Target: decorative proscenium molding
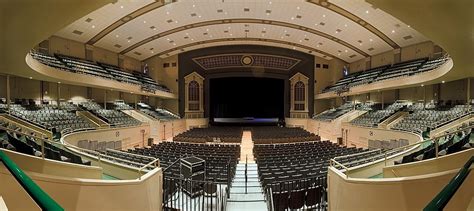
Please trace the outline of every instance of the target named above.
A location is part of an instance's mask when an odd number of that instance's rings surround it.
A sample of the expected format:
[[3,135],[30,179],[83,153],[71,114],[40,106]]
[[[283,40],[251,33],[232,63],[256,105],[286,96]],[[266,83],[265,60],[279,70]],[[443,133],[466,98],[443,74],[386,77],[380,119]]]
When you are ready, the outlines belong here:
[[213,55],[201,57],[197,57],[192,59],[193,61],[205,70],[209,70],[226,68],[245,67],[256,67],[273,69],[285,71],[288,71],[301,62],[301,60],[294,58],[282,56],[263,54],[220,54],[218,55]]

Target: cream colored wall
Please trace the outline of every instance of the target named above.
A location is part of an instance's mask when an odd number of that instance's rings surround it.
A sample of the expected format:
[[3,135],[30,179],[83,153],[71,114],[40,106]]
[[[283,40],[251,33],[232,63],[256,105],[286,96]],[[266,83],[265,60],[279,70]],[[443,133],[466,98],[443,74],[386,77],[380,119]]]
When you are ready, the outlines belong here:
[[0,149],[2,151],[24,171],[39,173],[54,176],[67,177],[72,178],[95,179],[102,179],[102,171],[101,167],[80,165],[71,163],[61,162],[53,160],[47,159],[42,159],[42,158],[24,154],[4,149]]
[[119,65],[118,62],[118,54],[104,49],[98,47],[88,46],[89,49],[93,51],[92,56],[93,61],[109,64],[117,66]]
[[421,58],[432,57],[434,50],[434,46],[433,42],[429,41],[405,47],[401,49],[401,61],[407,61]]
[[49,50],[50,54],[61,54],[74,57],[81,58],[85,59],[85,45],[82,43],[76,41],[70,40],[55,36],[53,36],[49,38]]
[[209,120],[207,119],[209,118],[194,118],[192,119],[185,119],[186,125],[186,130],[188,130],[192,128],[204,128],[208,127]]
[[394,139],[398,140],[400,139],[404,139],[408,140],[409,144],[412,144],[421,141],[421,137],[419,135],[412,133],[384,129],[372,128],[361,127],[355,126],[348,123],[342,125],[342,129],[347,130],[347,146],[353,147],[351,146],[366,148],[368,147],[368,139],[375,140],[389,140]]
[[[102,141],[122,141],[122,149],[126,149],[136,147],[143,147],[143,144],[147,145],[147,140],[150,135],[150,127],[147,123],[145,125],[133,127],[121,128],[116,128],[102,129],[91,131],[87,131],[77,132],[66,135],[63,139],[65,143],[70,144],[76,146],[79,140]],[[144,133],[140,132],[144,130]]]
[[435,173],[439,172],[452,170],[461,168],[474,154],[474,148],[470,148],[472,149],[465,150],[452,154],[443,156],[436,159],[436,158],[414,162],[398,165],[386,167],[383,170],[383,174],[384,178],[389,178],[404,177],[422,175]]
[[[144,176],[139,180],[103,180],[85,179],[58,177],[31,172],[26,172],[36,184],[66,210],[88,211],[89,210],[131,210],[158,211],[162,210],[162,173],[161,168],[157,168]],[[0,194],[4,199],[10,210],[37,210],[37,206],[34,202],[3,165],[0,165]]]
[[367,59],[365,58],[362,59],[357,61],[349,64],[349,69],[351,73],[360,72],[369,69],[369,67],[367,67]]
[[119,55],[119,59],[120,57],[123,61],[121,68],[126,70],[130,72],[130,70],[139,71],[141,71],[142,70],[141,63],[140,61],[130,57],[122,55]]
[[394,55],[393,51],[387,51],[389,52],[382,53],[371,57],[371,68],[375,68],[380,66],[392,64],[394,63]]
[[[328,200],[329,210],[354,210],[375,211],[384,210],[388,211],[421,210],[429,203],[452,178],[458,172],[456,170],[420,176],[399,178],[381,179],[355,179],[351,178],[347,179],[345,175],[336,170],[331,166],[328,171]],[[466,210],[470,202],[474,196],[474,174],[469,174],[461,187],[450,201],[444,210]]]

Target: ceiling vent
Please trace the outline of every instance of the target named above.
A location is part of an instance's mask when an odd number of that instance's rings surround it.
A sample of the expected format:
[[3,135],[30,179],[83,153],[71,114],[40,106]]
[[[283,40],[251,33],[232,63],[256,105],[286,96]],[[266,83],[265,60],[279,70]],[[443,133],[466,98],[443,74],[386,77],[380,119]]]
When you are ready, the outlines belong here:
[[114,47],[119,48],[123,47],[122,46],[118,44],[115,44]]
[[88,23],[92,22],[93,19],[89,18],[88,18],[84,21]]
[[174,20],[170,19],[165,22],[169,23],[172,23],[173,21]]
[[218,8],[217,13],[222,13],[223,11],[223,9],[219,9]]
[[324,22],[320,22],[319,25],[324,26],[326,24]]
[[369,48],[368,51],[373,51],[375,49],[373,48]]
[[140,53],[135,51],[134,54],[139,56],[143,55]]
[[406,36],[404,36],[403,39],[408,40],[414,38],[410,35]]
[[244,12],[249,12],[251,10],[248,8],[244,8]]
[[348,56],[351,58],[357,57],[356,56],[358,55],[353,54],[353,55]]
[[297,15],[296,18],[301,19],[303,17],[301,15]]
[[75,30],[71,33],[78,35],[82,35],[83,33],[84,32],[77,30]]
[[266,13],[269,14],[273,11],[271,10],[266,10]]

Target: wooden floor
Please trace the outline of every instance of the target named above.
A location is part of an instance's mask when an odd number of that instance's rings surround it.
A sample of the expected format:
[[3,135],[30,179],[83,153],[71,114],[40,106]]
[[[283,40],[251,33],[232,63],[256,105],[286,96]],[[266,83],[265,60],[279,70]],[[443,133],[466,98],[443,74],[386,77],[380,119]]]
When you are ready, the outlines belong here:
[[253,154],[253,147],[254,145],[252,139],[251,131],[243,131],[241,146],[241,150],[240,163],[245,163],[246,158],[247,156],[247,162],[250,163],[255,163],[254,157]]

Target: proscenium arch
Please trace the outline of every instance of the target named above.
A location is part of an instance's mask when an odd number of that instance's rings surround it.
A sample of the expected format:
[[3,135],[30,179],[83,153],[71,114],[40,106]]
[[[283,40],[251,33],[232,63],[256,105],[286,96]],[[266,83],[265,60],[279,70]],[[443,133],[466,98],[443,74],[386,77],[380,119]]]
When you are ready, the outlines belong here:
[[[309,51],[313,51],[324,55],[329,57],[341,59],[338,57],[328,53],[308,46],[286,41],[272,39],[256,38],[222,38],[220,39],[212,39],[204,41],[200,41],[192,43],[190,43],[160,52],[144,59],[142,60],[147,60],[155,56],[160,56],[165,55],[171,52],[190,47],[207,44],[214,43],[229,41],[252,41],[272,43],[282,44],[296,47],[305,49]],[[341,60],[347,63],[349,62],[342,59]],[[208,47],[210,46],[205,46]]]
[[174,28],[170,30],[159,33],[149,37],[134,44],[120,52],[120,54],[125,54],[150,42],[163,37],[186,30],[202,27],[225,24],[264,24],[285,27],[294,29],[302,31],[326,38],[334,42],[336,42],[360,54],[365,57],[371,56],[358,48],[340,39],[328,34],[315,29],[310,28],[299,25],[286,22],[279,21],[275,21],[260,19],[224,19],[222,20],[215,20],[207,21],[185,25],[180,27]]

